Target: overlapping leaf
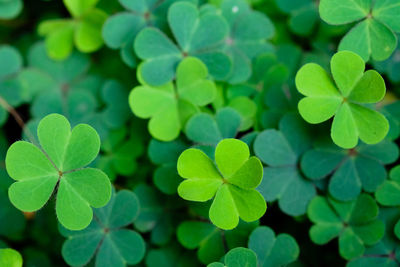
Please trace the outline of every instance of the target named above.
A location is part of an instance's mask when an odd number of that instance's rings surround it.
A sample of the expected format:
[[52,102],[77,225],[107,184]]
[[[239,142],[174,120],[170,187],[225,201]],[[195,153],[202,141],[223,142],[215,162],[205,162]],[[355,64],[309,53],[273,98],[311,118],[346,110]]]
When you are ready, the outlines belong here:
[[230,60],[227,55],[221,52],[221,46],[228,33],[228,25],[222,16],[217,14],[204,13],[200,13],[196,6],[190,3],[183,2],[179,2],[172,5],[168,11],[168,22],[176,41],[178,45],[174,44],[165,34],[158,29],[153,27],[148,27],[144,29],[138,34],[134,44],[136,54],[144,61],[141,66],[140,71],[145,82],[151,85],[158,86],[162,85],[172,80],[175,74],[176,67],[181,60],[189,55],[200,59],[204,62],[212,76],[219,80],[225,78],[230,72]]
[[300,251],[299,247],[295,239],[291,236],[287,234],[280,234],[276,236],[274,232],[271,228],[264,226],[260,226],[253,231],[249,237],[248,247],[256,253],[258,261],[258,266],[263,267],[274,267],[285,266],[293,262],[298,258]]
[[279,126],[280,131],[273,129],[265,130],[258,135],[254,143],[254,149],[255,153],[268,167],[264,167],[264,177],[259,187],[259,190],[267,201],[273,201],[278,200],[279,207],[284,212],[292,216],[296,216],[304,214],[310,200],[315,196],[316,192],[314,185],[303,177],[297,168],[297,164],[300,156],[310,147],[310,135],[306,126],[299,117],[293,114],[289,114],[281,119]]
[[138,200],[135,194],[127,190],[123,190],[116,193],[114,192],[112,197],[107,205],[94,211],[95,219],[87,228],[81,231],[69,231],[64,228],[60,228],[61,233],[68,238],[63,245],[62,250],[62,254],[65,261],[72,266],[78,266],[87,265],[96,253],[95,267],[110,266],[125,266],[128,264],[137,264],[143,259],[145,252],[145,244],[142,237],[136,232],[125,227],[133,222],[138,215],[140,209]]
[[[187,249],[197,249],[197,255],[200,261],[204,264],[208,264],[214,261],[218,261],[224,254],[224,242],[226,242],[227,249],[232,249],[238,246],[246,246],[247,237],[258,224],[257,222],[249,223],[240,222],[236,229],[225,231],[220,230],[212,224],[206,222],[194,221],[184,221],[177,227],[177,237],[179,242]],[[192,230],[196,228],[196,232]]]
[[63,60],[69,57],[73,50],[74,46],[80,51],[84,53],[90,53],[99,49],[103,44],[103,40],[101,34],[102,27],[108,15],[102,10],[95,8],[98,0],[83,1],[77,0],[63,0],[64,5],[65,5],[72,17],[72,19],[59,19],[47,20],[41,23],[38,28],[38,33],[46,38],[46,49],[48,54],[52,59]]
[[162,141],[171,141],[177,138],[181,130],[187,121],[194,113],[198,112],[198,107],[207,105],[213,101],[216,95],[216,88],[214,82],[207,79],[208,72],[206,67],[198,58],[188,57],[179,64],[177,72],[176,90],[171,82],[159,87],[153,87],[143,83],[143,85],[135,87],[131,92],[129,98],[129,103],[132,110],[135,115],[141,118],[150,118],[148,126],[149,132],[153,137]]
[[227,230],[235,228],[239,222],[239,217],[243,220],[248,222],[256,220],[263,216],[266,210],[266,204],[264,199],[260,193],[255,189],[260,183],[262,179],[262,163],[254,156],[249,158],[250,153],[247,145],[240,140],[232,139],[225,139],[218,143],[215,152],[216,165],[212,161],[205,153],[198,149],[188,149],[183,152],[179,158],[177,165],[179,175],[186,179],[178,186],[178,194],[183,198],[187,200],[203,202],[214,198],[209,211],[210,220],[218,227]]
[[310,237],[313,242],[317,244],[325,244],[335,238],[339,237],[339,252],[342,257],[348,260],[361,256],[364,252],[366,246],[370,246],[375,244],[384,236],[385,225],[382,221],[377,219],[379,210],[378,206],[373,198],[366,194],[361,194],[356,200],[349,202],[339,202],[329,197],[327,198],[320,196],[315,197],[311,202],[308,208],[307,214],[309,218],[314,224],[310,230]]
[[328,141],[321,141],[315,143],[315,148],[306,152],[301,160],[301,168],[304,174],[309,178],[315,180],[322,179],[330,175],[332,175],[329,181],[328,189],[330,194],[335,198],[342,201],[354,200],[363,190],[367,192],[375,192],[380,185],[385,181],[387,174],[384,165],[392,163],[398,159],[399,153],[398,147],[392,142],[387,141],[383,141],[375,145],[360,144],[356,148],[348,150],[341,149]]

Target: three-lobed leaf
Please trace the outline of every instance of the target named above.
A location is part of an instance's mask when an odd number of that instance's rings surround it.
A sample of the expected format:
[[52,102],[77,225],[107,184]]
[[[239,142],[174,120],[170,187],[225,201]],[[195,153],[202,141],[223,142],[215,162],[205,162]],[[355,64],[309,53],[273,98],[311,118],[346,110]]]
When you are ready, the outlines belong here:
[[209,213],[210,220],[218,227],[226,230],[235,228],[239,222],[239,217],[245,221],[254,221],[260,218],[266,212],[266,204],[261,194],[255,189],[262,180],[262,163],[255,157],[249,157],[250,153],[246,144],[240,140],[232,139],[223,139],[217,146],[215,152],[216,165],[205,153],[198,149],[188,149],[183,152],[178,160],[177,167],[179,175],[186,179],[178,186],[178,194],[183,198],[187,200],[203,202],[215,197],[210,208]]
[[94,160],[100,149],[100,138],[93,128],[85,124],[79,124],[71,130],[70,124],[66,118],[58,114],[51,114],[42,119],[38,127],[38,136],[41,147],[25,141],[17,141],[8,149],[6,157],[6,166],[8,174],[16,181],[9,187],[9,197],[14,206],[24,211],[35,211],[43,207],[54,192],[57,196],[56,205],[56,213],[59,220],[66,228],[77,230],[83,229],[91,222],[93,214],[91,207],[101,208],[109,201],[111,194],[111,185],[108,176],[98,169],[84,167]]

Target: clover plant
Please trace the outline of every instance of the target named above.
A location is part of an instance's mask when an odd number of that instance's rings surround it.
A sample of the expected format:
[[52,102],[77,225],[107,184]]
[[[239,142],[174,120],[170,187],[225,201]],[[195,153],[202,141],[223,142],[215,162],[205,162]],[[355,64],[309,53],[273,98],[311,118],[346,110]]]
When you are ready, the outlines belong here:
[[310,229],[310,239],[317,244],[325,244],[338,236],[339,251],[340,255],[346,259],[352,259],[362,255],[366,245],[370,246],[375,244],[383,237],[385,226],[383,222],[377,218],[379,210],[378,206],[373,198],[369,195],[365,194],[361,194],[356,200],[349,202],[340,202],[328,197],[326,198],[319,196],[315,197],[311,202],[308,208],[307,215],[314,224]]
[[178,193],[182,198],[192,201],[206,201],[214,197],[209,213],[210,220],[218,227],[226,230],[232,229],[238,225],[239,221],[239,217],[245,221],[254,221],[263,216],[266,210],[266,204],[264,199],[260,193],[255,189],[260,183],[262,179],[262,165],[258,158],[253,156],[249,158],[250,154],[248,146],[242,141],[235,139],[224,139],[216,145],[215,154],[215,160],[216,164],[201,150],[192,148],[186,150],[180,155],[177,165],[179,175],[186,180],[181,183],[178,188]]
[[400,0],[44,0],[38,1],[0,0],[0,267],[106,266],[193,267],[201,266],[256,267],[314,266],[335,267],[397,267],[400,262],[400,181],[399,152],[400,122],[400,43]]
[[11,203],[20,210],[32,212],[41,209],[53,194],[57,194],[56,207],[57,219],[66,227],[73,230],[79,230],[88,226],[92,219],[93,214],[91,206],[99,208],[103,206],[109,201],[111,193],[111,187],[109,179],[105,173],[98,169],[92,168],[83,168],[97,156],[100,146],[100,138],[93,128],[85,124],[79,124],[71,130],[70,124],[66,118],[58,114],[51,114],[42,119],[38,126],[37,134],[40,143],[40,147],[29,142],[23,141],[16,142],[8,149],[5,162],[8,174],[16,181],[10,186],[9,195]]
[[347,51],[343,51],[335,54],[332,58],[330,64],[333,80],[322,67],[314,63],[310,63],[303,66],[298,72],[296,76],[296,86],[300,93],[307,97],[300,100],[298,105],[299,111],[302,116],[307,122],[315,124],[323,122],[334,116],[331,131],[331,137],[335,144],[344,148],[352,148],[356,146],[359,139],[368,144],[375,144],[381,141],[386,135],[389,129],[389,123],[383,115],[376,111],[364,106],[364,104],[377,103],[384,97],[386,89],[384,80],[379,73],[373,70],[368,70],[364,73],[365,65],[363,59],[353,52]]
[[75,0],[62,0],[72,17],[71,19],[56,19],[43,21],[38,28],[38,33],[46,38],[46,49],[49,56],[54,59],[61,60],[67,59],[73,50],[74,46],[80,51],[84,53],[89,53],[98,50],[103,44],[103,40],[101,36],[101,29],[103,24],[107,17],[107,14],[102,10],[95,7],[99,0],[89,0],[85,1]]
[[397,38],[395,34],[400,31],[399,14],[400,7],[398,2],[394,0],[384,1],[386,0],[375,1],[367,0],[363,1],[341,0],[322,0],[319,6],[320,17],[327,23],[337,25],[346,24],[354,22],[359,22],[343,38],[339,45],[339,50],[349,50],[358,54],[366,61],[371,57],[375,60],[381,61],[387,59],[393,52],[397,45]]
[[118,192],[114,192],[108,204],[102,208],[93,210],[95,218],[88,227],[80,231],[70,231],[60,226],[60,231],[62,235],[68,238],[63,245],[62,250],[63,257],[70,266],[81,266],[86,264],[96,255],[95,266],[126,266],[126,264],[135,264],[141,261],[145,253],[145,244],[142,237],[136,232],[132,230],[123,228],[131,223],[138,216],[140,208],[138,199],[132,191],[122,190]]
[[151,86],[144,83],[142,86],[135,87],[131,92],[129,98],[129,103],[132,110],[135,115],[141,118],[150,118],[148,126],[150,134],[154,137],[162,141],[171,141],[178,137],[181,130],[187,119],[197,112],[199,106],[204,106],[210,103],[214,100],[216,93],[216,88],[214,82],[207,79],[208,72],[206,67],[198,58],[188,57],[179,64],[177,71],[176,89],[172,83],[168,83],[162,86],[156,87]]

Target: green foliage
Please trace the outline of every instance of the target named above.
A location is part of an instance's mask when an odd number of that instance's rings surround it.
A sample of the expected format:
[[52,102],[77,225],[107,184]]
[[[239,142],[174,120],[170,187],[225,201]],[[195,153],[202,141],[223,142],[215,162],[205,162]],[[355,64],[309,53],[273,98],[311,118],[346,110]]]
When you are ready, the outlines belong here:
[[290,28],[295,34],[302,35],[309,35],[314,29],[318,21],[318,10],[316,4],[311,0],[300,0],[296,1],[284,0],[276,0],[278,7],[285,13],[289,14],[290,18],[289,17],[288,23]]
[[307,151],[301,159],[301,168],[304,174],[309,178],[313,180],[319,180],[331,175],[328,187],[329,193],[335,198],[342,201],[347,201],[355,199],[360,193],[362,189],[367,192],[375,192],[380,185],[385,181],[387,174],[383,164],[389,164],[394,162],[398,159],[399,153],[398,147],[392,142],[387,141],[383,141],[375,145],[360,144],[356,148],[348,150],[344,150],[336,146],[329,141],[322,140],[315,143],[314,149]]
[[98,1],[99,0],[88,0],[84,1],[76,0],[63,0],[64,5],[65,5],[72,17],[72,19],[59,19],[47,20],[41,23],[38,28],[38,33],[46,38],[46,47],[48,55],[53,59],[62,60],[68,58],[72,51],[74,46],[80,51],[84,53],[90,53],[99,49],[103,44],[101,33],[101,29],[108,15],[103,11],[95,7]]
[[367,62],[371,56],[375,60],[381,61],[387,59],[393,52],[397,45],[397,36],[394,34],[400,32],[399,14],[400,6],[397,0],[379,1],[363,0],[359,1],[347,0],[321,0],[319,7],[320,16],[326,22],[330,24],[337,25],[346,24],[358,21],[361,21],[344,36],[339,45],[339,50],[349,50],[359,54]]
[[249,238],[249,242],[248,246],[256,253],[258,260],[258,266],[266,267],[267,266],[273,267],[276,266],[285,266],[293,262],[298,258],[300,250],[298,245],[295,239],[291,236],[287,234],[280,234],[276,236],[272,229],[264,226],[260,226],[254,230],[251,234]]
[[[233,249],[238,246],[246,246],[247,237],[254,229],[258,224],[257,222],[249,223],[245,223],[241,222],[236,229],[230,230],[225,232],[219,229],[212,224],[204,222],[194,221],[185,221],[178,226],[177,231],[177,237],[182,246],[188,249],[198,249],[197,254],[200,261],[205,264],[217,261],[224,255],[225,245],[226,245],[228,249]],[[196,228],[196,232],[192,230]]]
[[22,263],[23,263],[20,253],[15,250],[7,248],[3,249],[0,249],[0,266],[15,267],[22,267]]
[[209,215],[210,219],[217,227],[227,230],[235,228],[239,222],[239,217],[243,220],[248,222],[256,220],[263,216],[266,210],[266,204],[261,194],[254,189],[260,184],[262,177],[262,165],[258,158],[254,157],[249,157],[250,153],[247,145],[240,140],[232,139],[224,139],[216,145],[215,154],[216,165],[206,154],[200,150],[191,148],[184,151],[180,156],[178,160],[178,172],[181,177],[187,179],[178,186],[178,194],[186,200],[203,202],[215,197],[210,208]]
[[144,83],[142,86],[135,87],[131,92],[129,98],[129,103],[132,110],[135,115],[141,118],[150,118],[148,126],[149,132],[153,137],[162,141],[171,141],[177,138],[183,126],[186,122],[188,118],[198,111],[198,106],[204,106],[210,103],[214,100],[216,93],[216,88],[214,83],[206,78],[208,74],[207,69],[201,61],[195,58],[188,57],[179,64],[177,71],[176,90],[172,82],[159,87],[150,86]]
[[375,144],[381,141],[386,135],[389,129],[389,124],[385,117],[378,112],[364,106],[364,104],[375,103],[379,102],[384,97],[386,88],[384,81],[377,71],[371,70],[364,72],[365,68],[365,63],[358,55],[348,51],[343,51],[335,54],[331,60],[331,70],[336,86],[323,68],[317,64],[311,63],[304,65],[298,72],[296,76],[296,88],[306,97],[300,100],[298,105],[299,111],[302,116],[307,122],[315,124],[323,122],[334,116],[331,131],[331,137],[335,144],[344,148],[352,148],[356,146],[359,138],[365,143],[370,144]]
[[100,170],[92,168],[82,168],[91,162],[97,156],[100,146],[99,136],[93,128],[85,124],[79,124],[71,130],[70,124],[65,117],[57,114],[51,114],[42,119],[38,126],[37,133],[41,147],[25,141],[19,141],[14,143],[7,152],[6,161],[7,172],[16,182],[11,185],[9,191],[10,200],[14,206],[23,211],[35,211],[43,207],[55,191],[57,198],[56,214],[59,221],[66,227],[73,230],[81,230],[90,224],[93,215],[91,206],[99,208],[105,205],[110,200],[111,188],[108,176]]
[[223,266],[232,267],[241,266],[256,267],[257,265],[257,259],[256,254],[251,250],[246,248],[240,247],[238,247],[231,250],[225,255],[224,260],[224,264],[217,262],[206,265],[209,267],[225,267]]
[[80,266],[85,265],[96,255],[95,262],[95,266],[99,267],[104,266],[125,266],[128,264],[135,264],[141,261],[145,253],[145,244],[142,237],[136,232],[123,227],[131,224],[137,217],[140,211],[139,202],[135,194],[127,190],[122,190],[117,193],[114,192],[108,204],[102,208],[93,210],[95,218],[88,227],[80,231],[70,231],[64,228],[60,227],[60,231],[62,235],[68,238],[63,245],[62,250],[63,257],[68,264],[72,266]]
[[370,196],[366,194],[361,194],[356,200],[349,202],[339,202],[329,197],[325,198],[320,196],[315,197],[311,202],[308,208],[307,214],[309,218],[314,224],[310,230],[310,239],[317,244],[325,244],[337,237],[339,238],[339,252],[342,257],[349,260],[361,256],[364,252],[366,245],[370,246],[375,244],[383,237],[384,233],[385,225],[382,221],[377,219],[379,209],[374,199]]
[[279,207],[284,212],[292,216],[296,216],[304,214],[310,200],[315,196],[316,192],[315,188],[312,183],[304,178],[296,167],[300,156],[307,150],[311,142],[307,127],[304,122],[300,120],[297,115],[289,114],[280,120],[279,126],[280,131],[273,129],[266,130],[260,133],[254,142],[254,149],[255,153],[268,167],[264,168],[264,177],[259,187],[259,190],[267,201],[273,201],[278,200]]
[[259,266],[270,267],[299,266],[396,267],[400,261],[400,174],[398,139],[400,135],[400,46],[397,40],[400,33],[400,0],[44,0],[38,1],[0,0],[0,267],[12,266],[1,253],[12,248],[19,250],[26,267],[79,266],[220,267]]
[[0,19],[12,19],[19,15],[19,14],[22,10],[23,6],[23,1],[21,0],[2,0],[4,1],[0,1]]
[[[140,69],[141,74],[146,82],[155,86],[164,84],[168,82],[173,78],[175,71],[175,67],[180,60],[187,56],[194,56],[202,60],[207,66],[211,75],[218,79],[223,79],[230,73],[230,59],[218,48],[221,44],[228,34],[228,26],[226,22],[220,15],[207,13],[200,14],[195,5],[184,2],[179,2],[172,5],[168,11],[168,22],[178,45],[176,45],[164,34],[159,30],[152,27],[144,28],[138,35],[134,43],[135,51],[139,58],[145,60]],[[182,19],[187,23],[181,24]]]

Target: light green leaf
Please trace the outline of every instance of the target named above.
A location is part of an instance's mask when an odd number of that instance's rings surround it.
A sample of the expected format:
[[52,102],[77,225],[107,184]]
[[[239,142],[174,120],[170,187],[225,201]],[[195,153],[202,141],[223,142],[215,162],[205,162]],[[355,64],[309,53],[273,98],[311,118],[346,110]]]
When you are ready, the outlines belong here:
[[0,266],[9,267],[22,267],[23,261],[21,256],[20,253],[13,249],[7,248],[3,249],[0,249]]
[[321,0],[319,7],[319,10],[321,18],[328,23],[333,24],[344,24],[359,20],[367,16],[370,10],[372,4],[372,0]]

